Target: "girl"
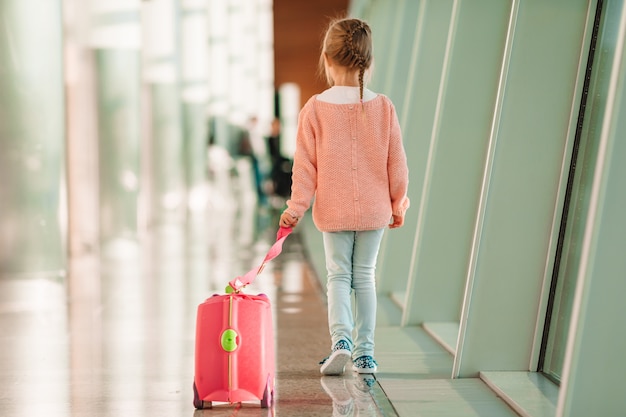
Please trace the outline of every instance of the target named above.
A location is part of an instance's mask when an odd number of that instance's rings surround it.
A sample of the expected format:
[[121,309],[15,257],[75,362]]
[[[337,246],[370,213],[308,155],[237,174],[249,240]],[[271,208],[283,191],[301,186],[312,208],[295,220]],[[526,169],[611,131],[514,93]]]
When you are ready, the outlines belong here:
[[[399,125],[393,104],[387,97],[364,88],[364,79],[373,61],[371,31],[367,23],[358,19],[341,19],[331,23],[324,38],[320,61],[330,88],[308,100],[299,115],[292,181],[291,197],[279,220],[282,227],[294,227],[309,207],[314,196],[313,217],[315,225],[323,234],[327,273],[328,320],[331,339],[331,354],[321,362],[321,374],[338,376],[344,372],[346,363],[352,358],[354,369],[360,373],[375,373],[378,365],[374,359],[374,336],[377,304],[375,280],[375,268],[378,252],[385,227],[396,228],[402,226],[409,201],[407,196],[408,168]],[[355,295],[355,313],[353,317],[351,299],[352,290]]]

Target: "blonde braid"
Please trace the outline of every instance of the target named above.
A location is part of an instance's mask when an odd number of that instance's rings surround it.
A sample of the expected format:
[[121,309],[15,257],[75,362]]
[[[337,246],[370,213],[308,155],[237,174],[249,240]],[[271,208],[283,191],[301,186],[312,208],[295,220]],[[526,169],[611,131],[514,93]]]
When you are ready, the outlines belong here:
[[331,22],[326,32],[323,43],[322,51],[319,62],[320,73],[325,74],[328,84],[332,86],[334,81],[330,75],[328,68],[326,64],[326,59],[329,59],[353,73],[358,70],[359,95],[359,100],[364,111],[365,75],[372,62],[372,47],[371,30],[369,26],[366,22],[359,19],[352,19],[348,18]]
[[353,62],[359,67],[359,81],[360,101],[363,106],[364,84],[365,60],[361,53],[354,46],[353,37],[357,30],[365,30],[365,26],[362,21],[358,21],[357,24],[350,28],[347,33],[346,40],[347,48],[350,53],[354,58]]

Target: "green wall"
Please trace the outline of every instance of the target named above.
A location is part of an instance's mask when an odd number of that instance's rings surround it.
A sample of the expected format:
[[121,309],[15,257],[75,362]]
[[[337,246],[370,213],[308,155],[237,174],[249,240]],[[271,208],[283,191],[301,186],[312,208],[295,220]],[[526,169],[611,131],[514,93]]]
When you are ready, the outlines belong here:
[[[594,63],[591,69],[611,84],[614,95],[597,92],[590,85],[589,100],[607,102],[602,122],[585,129],[598,148],[590,189],[577,191],[587,199],[588,214],[562,217],[572,159],[598,1],[587,0],[484,0],[356,1],[351,2],[350,14],[367,20],[373,28],[376,66],[370,88],[391,97],[398,110],[411,171],[409,193],[412,202],[404,228],[387,233],[379,259],[378,279],[380,295],[392,297],[401,312],[401,326],[423,326],[432,334],[446,340],[454,356],[453,378],[476,377],[485,371],[537,372],[542,354],[542,340],[562,221],[580,231],[580,253],[569,254],[568,262],[576,265],[569,331],[562,332],[560,360],[564,360],[558,408],[554,408],[555,415],[585,415],[580,404],[591,404],[586,410],[624,410],[624,401],[615,387],[624,387],[619,355],[626,347],[619,316],[620,302],[613,294],[623,294],[624,258],[626,220],[616,212],[622,205],[625,172],[616,161],[626,159],[626,151],[616,138],[625,137],[623,101],[623,59],[626,21],[623,1],[604,1],[601,26],[603,54],[612,57],[611,65]],[[452,336],[436,335],[438,328],[455,329]]]

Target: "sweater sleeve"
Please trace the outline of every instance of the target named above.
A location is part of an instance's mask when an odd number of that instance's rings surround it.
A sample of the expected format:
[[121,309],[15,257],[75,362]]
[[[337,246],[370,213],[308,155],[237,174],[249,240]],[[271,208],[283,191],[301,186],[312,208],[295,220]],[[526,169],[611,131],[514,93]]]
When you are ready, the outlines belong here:
[[410,201],[407,195],[408,185],[408,168],[406,154],[403,146],[402,135],[398,119],[393,104],[390,103],[391,108],[390,115],[390,135],[388,159],[388,168],[389,186],[392,209],[392,215],[404,216],[406,211],[410,205]]
[[296,148],[294,156],[294,162],[292,170],[292,183],[291,198],[286,202],[287,206],[286,212],[297,218],[302,218],[304,214],[310,206],[316,190],[317,184],[317,160],[316,149],[315,118],[312,100],[316,99],[314,96],[303,108],[299,114],[296,141]]

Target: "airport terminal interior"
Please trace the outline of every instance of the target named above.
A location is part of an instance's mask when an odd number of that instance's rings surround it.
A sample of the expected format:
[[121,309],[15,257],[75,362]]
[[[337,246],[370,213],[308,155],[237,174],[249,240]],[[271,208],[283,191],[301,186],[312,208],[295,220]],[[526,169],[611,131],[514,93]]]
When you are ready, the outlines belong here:
[[[626,329],[623,322],[626,287],[626,140],[626,4],[621,0],[100,0],[2,0],[0,8],[0,416],[42,415],[47,417],[312,416],[483,417],[626,417]],[[328,330],[325,262],[322,237],[308,211],[284,242],[281,254],[269,261],[243,293],[267,295],[271,305],[275,367],[274,401],[214,402],[202,410],[194,400],[197,307],[215,294],[225,294],[228,282],[259,266],[277,237],[278,220],[288,198],[299,111],[308,98],[327,87],[317,70],[322,36],[331,17],[350,16],[366,20],[372,29],[375,59],[366,87],[394,102],[407,156],[411,205],[402,228],[385,231],[376,267],[377,311],[375,346],[377,373],[360,375],[349,366],[341,377],[321,375],[319,363],[332,349]]]

